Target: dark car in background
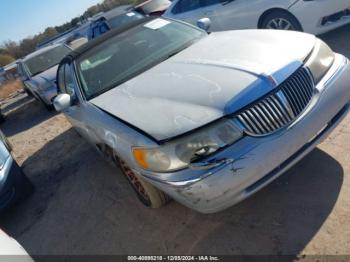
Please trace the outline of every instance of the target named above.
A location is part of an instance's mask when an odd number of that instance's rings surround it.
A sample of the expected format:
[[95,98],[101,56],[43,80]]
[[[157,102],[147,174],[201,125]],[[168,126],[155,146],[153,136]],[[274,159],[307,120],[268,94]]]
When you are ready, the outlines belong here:
[[51,109],[52,105],[52,100],[57,94],[56,78],[57,68],[59,63],[66,55],[72,51],[72,49],[66,45],[60,44],[54,44],[47,47],[42,48],[28,55],[22,59],[17,62],[18,66],[18,70],[26,92],[30,95],[32,95],[39,101],[48,109]]
[[143,19],[145,16],[133,10],[131,6],[121,6],[110,11],[102,14],[96,18],[90,23],[90,27],[88,31],[87,36],[88,40],[93,39],[103,34],[112,29],[126,26],[131,23],[138,20]]
[[24,175],[21,169],[18,165],[14,159],[11,154],[12,148],[5,135],[0,131],[0,211],[2,211],[16,203],[19,200],[27,196],[31,193],[33,188],[32,184],[28,178]]
[[134,7],[134,10],[144,15],[153,16],[160,16],[168,9],[172,2],[168,0],[148,0]]

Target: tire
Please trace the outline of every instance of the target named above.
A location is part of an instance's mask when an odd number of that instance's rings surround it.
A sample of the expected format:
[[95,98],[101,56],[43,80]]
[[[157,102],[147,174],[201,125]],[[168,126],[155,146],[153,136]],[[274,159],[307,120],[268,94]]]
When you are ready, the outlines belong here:
[[9,210],[13,208],[18,204],[23,201],[24,201],[30,197],[34,190],[34,187],[30,180],[25,176],[21,169],[15,161],[14,161],[9,175],[11,176],[12,181],[10,181],[9,188],[7,189],[11,190],[12,194],[13,194],[9,200],[7,200],[6,205],[0,209],[0,214]]
[[165,205],[170,201],[170,197],[163,192],[159,190],[152,185],[146,181],[139,175],[132,171],[132,170],[123,160],[119,160],[119,164],[122,171],[125,176],[136,193],[140,201],[146,206],[152,208],[159,208]]
[[265,16],[262,21],[261,26],[262,29],[271,29],[286,30],[303,31],[303,30],[298,20],[292,15],[286,12],[280,11],[275,11]]

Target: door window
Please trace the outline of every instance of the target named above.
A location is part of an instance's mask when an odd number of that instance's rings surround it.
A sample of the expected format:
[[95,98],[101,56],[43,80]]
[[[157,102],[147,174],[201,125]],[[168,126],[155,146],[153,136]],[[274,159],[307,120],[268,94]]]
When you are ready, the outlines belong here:
[[58,71],[58,87],[61,93],[65,93],[73,97],[75,96],[75,81],[73,73],[69,64],[65,64],[61,66]]
[[176,14],[182,13],[195,10],[199,8],[200,8],[200,0],[180,0],[175,6],[173,10],[173,13]]
[[64,80],[65,85],[66,93],[73,97],[75,94],[75,84],[74,77],[71,70],[70,66],[67,64],[66,63],[64,71],[64,75],[65,81]]
[[221,0],[203,0],[201,4],[202,7],[205,7],[221,3],[223,1]]

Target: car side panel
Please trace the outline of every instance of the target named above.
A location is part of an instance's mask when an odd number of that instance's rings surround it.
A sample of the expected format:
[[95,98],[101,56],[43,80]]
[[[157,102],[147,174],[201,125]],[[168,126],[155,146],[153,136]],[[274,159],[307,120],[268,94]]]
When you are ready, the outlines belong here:
[[25,80],[23,84],[27,87],[34,96],[35,98],[39,99],[38,96],[38,90],[37,83],[32,79],[28,80]]
[[202,18],[203,15],[201,9],[198,9],[185,12],[176,14],[173,13],[173,9],[179,1],[180,0],[176,1],[173,1],[173,3],[169,9],[165,12],[163,16],[179,20],[195,25],[196,25],[196,21],[197,21]]
[[320,34],[336,28],[345,24],[350,23],[350,18],[344,19],[331,25],[327,26],[321,26],[321,22],[323,17],[328,16],[343,10],[350,8],[350,0],[316,0],[314,1],[299,1],[288,10],[300,21],[305,32],[316,34]]
[[135,166],[131,148],[133,145],[142,146],[156,146],[155,142],[142,135],[137,131],[123,123],[116,118],[111,116],[87,101],[83,101],[78,105],[72,106],[64,112],[65,115],[76,130],[91,144],[95,146],[102,145],[106,145],[111,148],[112,148],[115,153],[131,166]]

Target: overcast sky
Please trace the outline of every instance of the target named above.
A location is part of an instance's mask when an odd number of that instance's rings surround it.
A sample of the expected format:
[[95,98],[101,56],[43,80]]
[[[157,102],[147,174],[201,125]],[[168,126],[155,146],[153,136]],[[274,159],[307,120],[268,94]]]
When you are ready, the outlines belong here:
[[46,27],[60,25],[83,13],[87,8],[97,3],[101,2],[101,0],[0,0],[0,44],[5,40],[12,40],[17,41],[29,36],[31,36],[44,31]]

